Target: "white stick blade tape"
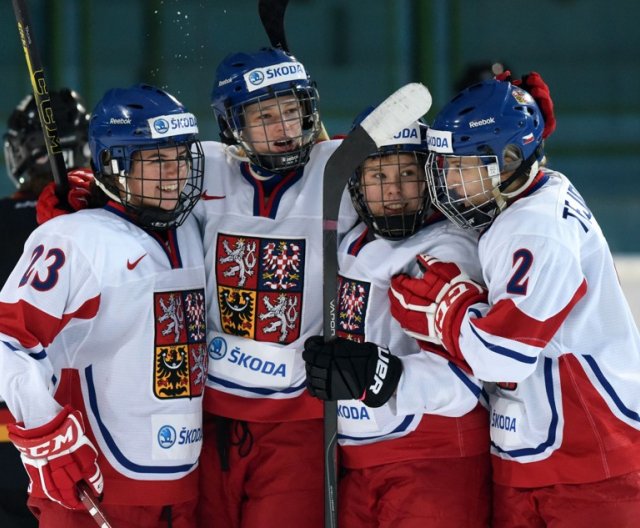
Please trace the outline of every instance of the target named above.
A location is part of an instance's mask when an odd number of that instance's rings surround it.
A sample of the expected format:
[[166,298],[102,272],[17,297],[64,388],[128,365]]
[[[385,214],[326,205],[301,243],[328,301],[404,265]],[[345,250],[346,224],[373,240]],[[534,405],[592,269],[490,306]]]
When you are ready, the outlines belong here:
[[397,90],[381,103],[362,121],[361,126],[378,146],[387,144],[400,129],[408,126],[428,112],[432,103],[432,97],[427,87],[420,83],[409,83]]

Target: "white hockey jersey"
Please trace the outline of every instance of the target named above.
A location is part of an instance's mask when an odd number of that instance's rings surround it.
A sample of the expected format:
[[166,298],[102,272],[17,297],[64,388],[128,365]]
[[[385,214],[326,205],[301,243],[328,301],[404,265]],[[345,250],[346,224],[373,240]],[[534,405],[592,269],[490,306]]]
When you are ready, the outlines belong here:
[[406,335],[390,312],[388,293],[391,277],[399,273],[417,274],[416,254],[427,253],[446,261],[455,261],[471,276],[480,281],[481,272],[477,252],[477,237],[440,219],[409,238],[395,241],[372,237],[364,224],[358,224],[342,238],[339,250],[339,271],[336,330],[338,336],[360,342],[372,342],[389,348],[403,362],[403,373],[395,395],[383,407],[371,408],[356,400],[338,401],[338,439],[341,446],[341,463],[348,467],[363,467],[419,458],[470,456],[489,452],[488,421],[486,410],[478,404],[482,384],[439,355],[421,350],[414,339]]
[[479,240],[479,254],[489,292],[489,305],[477,304],[469,309],[462,323],[460,341],[461,350],[476,376],[486,381],[496,382],[490,392],[492,449],[494,456],[494,481],[511,486],[542,486],[557,483],[591,482],[640,469],[640,338],[617,278],[609,248],[599,226],[581,196],[565,176],[545,169],[539,173],[527,193],[502,212]]
[[105,478],[104,503],[148,505],[171,504],[197,497],[197,463],[202,441],[202,400],[206,372],[205,285],[202,243],[197,224],[193,216],[164,239],[143,230],[127,220],[120,205],[111,204],[102,209],[86,210],[52,219],[34,231],[26,243],[24,253],[0,294],[0,392],[17,420],[29,428],[49,422],[66,403],[83,412],[89,436],[100,452],[98,461]]
[[262,184],[251,175],[248,164],[228,157],[222,144],[214,142],[203,142],[206,159],[206,168],[203,197],[195,210],[204,234],[208,296],[211,306],[208,312],[208,341],[209,369],[204,409],[214,414],[251,421],[278,422],[322,417],[322,404],[305,391],[305,369],[301,354],[305,338],[322,333],[322,274],[323,258],[322,215],[323,176],[325,163],[340,141],[325,141],[314,146],[309,160],[304,169],[287,174],[266,198]]

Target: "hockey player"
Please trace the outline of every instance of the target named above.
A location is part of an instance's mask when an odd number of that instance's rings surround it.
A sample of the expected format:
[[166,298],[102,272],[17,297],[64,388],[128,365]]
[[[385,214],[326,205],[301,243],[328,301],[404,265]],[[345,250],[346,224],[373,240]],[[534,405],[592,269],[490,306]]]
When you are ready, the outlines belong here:
[[[339,251],[339,286],[337,310],[337,340],[325,344],[323,336],[312,337],[304,344],[309,392],[324,400],[338,400],[339,459],[342,473],[339,489],[339,525],[347,527],[488,527],[491,501],[488,419],[486,410],[478,403],[481,383],[435,352],[421,350],[416,341],[405,334],[389,312],[388,288],[392,276],[399,272],[418,272],[414,256],[424,250],[448,260],[456,259],[477,280],[480,276],[476,237],[444,221],[441,214],[433,214],[426,187],[424,167],[427,155],[425,123],[417,122],[397,133],[393,142],[372,153],[349,180],[349,194],[360,220],[341,240]],[[355,121],[356,125],[368,114],[368,110]]]
[[9,426],[9,437],[20,452],[31,481],[29,505],[43,527],[94,527],[95,523],[78,499],[77,484],[83,481],[95,496],[104,495],[101,507],[114,527],[193,527],[197,492],[197,462],[202,442],[201,405],[206,369],[204,275],[202,242],[195,219],[189,215],[201,192],[202,156],[195,119],[171,94],[147,85],[108,91],[91,114],[89,140],[97,190],[104,206],[53,219],[36,229],[27,242],[23,254],[0,294],[0,392],[18,422]]
[[[0,287],[6,280],[22,253],[24,243],[32,231],[37,227],[35,204],[42,189],[52,178],[42,130],[34,97],[31,93],[23,99],[9,116],[6,131],[3,136],[5,162],[8,176],[17,189],[15,193],[0,200],[0,217],[3,228],[0,232],[0,245],[3,249],[0,260]],[[0,526],[11,526],[17,528],[36,525],[34,518],[26,506],[28,482],[17,451],[8,441],[6,425],[14,420],[0,398],[0,466],[2,470],[0,477]],[[50,93],[51,104],[56,120],[61,149],[69,168],[89,165],[87,134],[89,117],[84,104],[77,92],[65,88]]]
[[430,256],[420,257],[427,269],[423,278],[397,277],[392,282],[392,308],[400,324],[413,335],[444,346],[451,357],[467,363],[478,378],[489,381],[494,484],[494,526],[637,526],[640,513],[640,338],[617,278],[610,251],[601,229],[575,186],[563,175],[544,166],[544,140],[556,126],[547,85],[535,73],[521,81],[489,80],[465,89],[440,111],[429,134],[428,186],[435,205],[458,226],[484,231],[479,241],[479,255],[488,296],[454,264],[445,264]]
[[202,493],[200,516],[203,527],[214,521],[227,528],[280,528],[284,526],[323,527],[323,440],[322,405],[305,391],[305,372],[301,355],[305,338],[322,331],[322,194],[324,164],[339,142],[316,142],[321,129],[316,89],[302,63],[280,49],[262,49],[254,53],[232,53],[218,65],[211,102],[220,127],[222,143],[205,142],[206,168],[203,198],[195,211],[203,226],[209,301],[209,369],[205,399],[205,443],[201,459]]
[[[34,96],[30,94],[23,99],[10,116],[7,123],[7,129],[3,136],[5,162],[8,176],[17,188],[17,192],[11,196],[0,200],[0,211],[4,227],[0,235],[3,251],[0,263],[0,286],[4,283],[22,253],[24,241],[37,226],[35,208],[36,200],[45,186],[52,180],[52,176],[42,129]],[[88,166],[89,160],[89,150],[87,142],[87,136],[89,116],[83,101],[76,91],[65,89],[50,92],[52,110],[56,118],[57,132],[60,139],[60,145],[67,167],[71,169]]]
[[[203,142],[207,166],[201,201],[194,210],[203,231],[206,260],[209,336],[208,341],[209,369],[205,402],[205,441],[200,463],[202,476],[199,515],[202,527],[214,521],[224,527],[265,528],[287,525],[323,527],[323,428],[321,403],[305,391],[304,364],[301,357],[304,340],[322,330],[322,264],[322,192],[324,164],[340,142],[323,140],[316,87],[297,58],[279,49],[264,48],[254,53],[232,53],[218,65],[211,101],[220,129],[222,142]],[[38,206],[43,219],[64,214],[53,192]]]

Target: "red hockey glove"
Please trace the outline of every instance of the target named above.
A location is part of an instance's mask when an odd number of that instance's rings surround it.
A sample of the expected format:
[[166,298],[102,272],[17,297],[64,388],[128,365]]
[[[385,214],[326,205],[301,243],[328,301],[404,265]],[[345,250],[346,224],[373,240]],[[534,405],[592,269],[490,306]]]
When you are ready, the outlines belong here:
[[487,302],[487,290],[464,274],[456,264],[443,262],[427,255],[419,255],[417,259],[424,272],[423,278],[413,278],[406,275],[399,275],[392,278],[389,293],[392,315],[400,324],[406,333],[420,340],[442,345],[454,358],[465,360],[459,349],[458,341],[462,320],[469,306],[478,302]]
[[322,336],[311,336],[304,344],[303,358],[306,363],[307,389],[314,396],[320,399],[330,401],[345,399],[361,399],[368,407],[380,407],[388,401],[396,389],[402,372],[402,362],[385,348],[369,343],[359,343],[338,337],[326,343]]
[[44,188],[39,197],[36,206],[37,223],[40,225],[57,216],[87,208],[90,206],[91,186],[94,178],[91,170],[87,168],[81,168],[69,171],[67,175],[69,186],[69,190],[67,196],[68,207],[60,202],[55,190],[55,183],[51,182]]
[[542,136],[544,140],[555,131],[556,125],[553,102],[551,98],[549,87],[537,72],[531,72],[525,75],[519,80],[511,80],[511,71],[507,70],[495,77],[498,81],[506,81],[525,90],[533,97],[541,111],[545,124]]
[[77,483],[84,480],[97,497],[102,494],[103,484],[102,474],[97,464],[97,451],[91,442],[85,435],[81,414],[67,405],[53,420],[42,426],[32,429],[26,429],[17,424],[8,424],[9,438],[21,453],[21,458],[30,479],[30,494],[39,497],[47,497],[69,509],[84,509],[78,496]]
[[520,81],[515,81],[515,83],[513,82],[512,81],[511,71],[510,70],[506,70],[496,76],[495,79],[499,81],[507,82],[512,82],[512,83],[513,84],[518,83]]

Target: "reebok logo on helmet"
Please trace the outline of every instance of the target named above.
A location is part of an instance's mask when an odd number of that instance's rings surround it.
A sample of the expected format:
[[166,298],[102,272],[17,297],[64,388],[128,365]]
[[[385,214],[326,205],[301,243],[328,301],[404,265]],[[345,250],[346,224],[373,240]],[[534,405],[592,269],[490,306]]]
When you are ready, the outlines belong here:
[[129,118],[116,118],[112,117],[109,122],[109,124],[114,125],[130,125],[131,123],[131,119]]
[[488,117],[490,118],[482,119],[477,121],[473,121],[469,122],[469,127],[472,128],[491,124],[495,124],[495,118],[493,117]]

